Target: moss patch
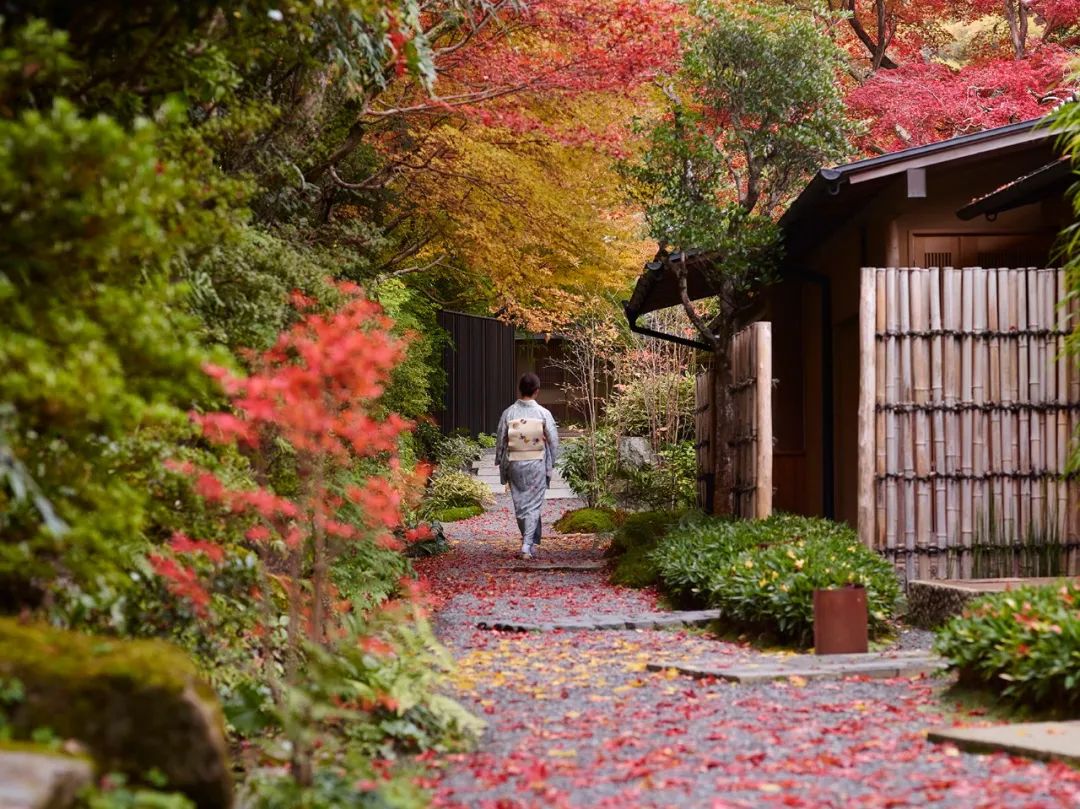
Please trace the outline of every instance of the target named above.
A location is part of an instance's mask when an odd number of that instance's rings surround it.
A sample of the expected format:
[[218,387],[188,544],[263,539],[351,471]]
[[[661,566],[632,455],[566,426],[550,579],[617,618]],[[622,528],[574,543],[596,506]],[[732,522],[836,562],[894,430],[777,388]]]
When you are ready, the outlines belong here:
[[484,513],[483,507],[476,505],[455,507],[444,509],[435,513],[434,519],[441,523],[449,523],[469,519]]
[[604,509],[582,508],[565,512],[554,524],[554,528],[561,533],[609,533],[615,530],[616,524],[616,516],[614,512]]
[[194,665],[181,650],[164,642],[148,640],[118,640],[64,631],[41,625],[22,624],[12,619],[0,619],[0,679],[21,681],[26,696],[1,708],[17,739],[26,738],[36,729],[48,728],[61,737],[78,739],[90,750],[100,772],[120,772],[135,780],[155,768],[165,774],[170,787],[181,791],[205,809],[232,806],[232,788],[222,715],[212,690],[200,680]]

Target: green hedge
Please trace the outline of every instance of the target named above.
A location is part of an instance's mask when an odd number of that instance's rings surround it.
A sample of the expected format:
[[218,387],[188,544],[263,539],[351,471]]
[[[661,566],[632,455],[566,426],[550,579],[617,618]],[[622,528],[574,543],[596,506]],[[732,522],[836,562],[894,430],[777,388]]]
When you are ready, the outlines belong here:
[[1008,592],[989,595],[972,602],[962,615],[951,620],[939,632],[934,648],[959,675],[961,684],[989,689],[1011,702],[1020,703],[1028,707],[1065,710],[1074,715],[1080,712],[1080,585],[1076,580],[1043,587],[1030,586]]
[[699,520],[673,530],[653,554],[663,584],[674,596],[722,610],[725,620],[736,627],[766,632],[780,640],[804,646],[811,645],[813,633],[813,590],[855,584],[866,586],[871,634],[881,633],[896,610],[900,597],[900,584],[890,564],[862,545],[849,527],[822,519],[777,515],[762,521]]

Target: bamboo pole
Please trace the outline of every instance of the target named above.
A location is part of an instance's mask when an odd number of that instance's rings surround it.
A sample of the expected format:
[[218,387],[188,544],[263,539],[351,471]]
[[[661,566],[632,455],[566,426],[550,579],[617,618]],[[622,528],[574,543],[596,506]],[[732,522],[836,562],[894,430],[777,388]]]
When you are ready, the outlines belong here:
[[[933,537],[939,566],[948,545],[946,514],[946,480],[942,476],[946,469],[946,444],[944,423],[945,415],[940,408],[944,401],[945,375],[943,348],[943,339],[940,334],[943,322],[941,306],[941,271],[935,268],[929,271],[929,307],[930,329],[936,334],[932,339],[930,350],[931,380],[931,402],[936,406],[932,418],[933,452],[932,472],[938,476],[934,479],[933,508]],[[944,572],[938,570],[938,576],[948,578],[947,562]]]
[[[1004,522],[1003,503],[1004,491],[1004,478],[1000,475],[1004,470],[1002,462],[1002,429],[1000,403],[1002,398],[1001,360],[1002,340],[996,336],[992,336],[988,344],[989,375],[987,389],[987,401],[995,406],[987,418],[989,430],[987,444],[987,471],[994,476],[990,478],[987,488],[988,502],[992,501],[995,505],[994,513],[997,524],[994,529],[1000,529]],[[987,328],[994,335],[1000,331],[999,288],[999,269],[986,269],[987,287]]]
[[[901,518],[898,480],[894,477],[899,471],[899,418],[897,412],[889,410],[887,414],[886,436],[887,446],[887,466],[890,477],[886,478],[887,495],[886,500],[886,547],[894,551],[898,548]],[[895,335],[899,327],[898,311],[899,307],[899,271],[895,268],[888,268],[886,273],[887,306],[886,321],[889,334],[887,348],[886,400],[890,404],[897,404],[900,398],[900,340]]]
[[[903,524],[907,563],[906,572],[909,581],[915,578],[917,542],[915,466],[914,414],[906,411],[901,418],[901,453],[903,465]],[[911,287],[913,274],[911,269],[905,268],[899,272],[900,294],[900,307],[899,311],[900,327],[905,336],[901,339],[901,383],[900,390],[902,402],[909,406],[914,400],[913,355],[913,339],[909,336],[912,329],[911,313],[912,309]]]
[[[1051,332],[1042,341],[1042,363],[1040,379],[1044,403],[1051,405],[1057,400],[1057,342],[1053,332],[1058,322],[1055,314],[1056,282],[1054,271],[1042,268],[1039,273],[1042,309],[1041,320],[1043,327]],[[1043,523],[1045,534],[1051,533],[1057,525],[1057,476],[1060,471],[1057,449],[1058,445],[1056,431],[1058,414],[1052,409],[1043,412],[1043,435],[1044,459],[1047,477],[1043,489],[1045,493]]]
[[[1043,389],[1042,382],[1045,372],[1044,349],[1045,343],[1041,338],[1033,337],[1029,340],[1029,400],[1034,406],[1043,402]],[[1032,407],[1030,414],[1031,463],[1034,473],[1039,476],[1045,473],[1044,434],[1042,412]],[[1028,272],[1029,327],[1033,330],[1042,329],[1042,292],[1039,270],[1033,269]],[[1041,532],[1044,507],[1043,488],[1040,484],[1042,479],[1038,477],[1031,484],[1031,511],[1030,530],[1037,534]],[[1028,526],[1024,526],[1024,531],[1028,530]]]
[[[931,578],[929,547],[933,523],[932,500],[932,486],[928,478],[931,470],[930,422],[926,408],[930,398],[930,363],[929,340],[923,336],[910,338],[912,357],[914,416],[914,468],[917,479],[915,486],[916,512],[916,542],[919,549],[918,560],[918,578],[923,579]],[[924,334],[929,327],[928,309],[928,271],[914,268],[910,272],[911,330]]]
[[755,371],[756,379],[755,397],[756,401],[758,426],[757,435],[757,518],[764,519],[771,515],[773,494],[773,445],[772,382],[773,378],[772,361],[772,337],[771,322],[756,323],[756,335],[755,350],[757,354]]
[[[889,415],[884,409],[876,406],[886,403],[887,344],[885,339],[875,339],[874,398],[877,411],[875,415],[875,443],[876,453],[874,498],[875,502],[875,528],[873,540],[875,549],[887,548],[886,535],[886,496],[887,482],[884,474],[888,471],[886,425]],[[886,274],[884,270],[874,270],[875,290],[875,331],[879,336],[886,331],[887,323]]]
[[[1021,407],[1018,411],[1018,457],[1020,474],[1027,475],[1031,473],[1031,425],[1030,410],[1024,406],[1030,402],[1029,370],[1029,339],[1027,335],[1028,323],[1028,295],[1027,270],[1020,270],[1017,276],[1017,327],[1019,334],[1017,345],[1017,396]],[[1019,510],[1017,530],[1021,535],[1031,523],[1031,481],[1023,477],[1020,482]]]
[[[961,537],[965,552],[962,557],[962,575],[965,579],[971,576],[971,550],[974,536],[973,487],[971,478],[973,473],[974,422],[972,410],[964,410],[961,415],[961,470],[963,477],[961,484]],[[961,295],[963,343],[961,353],[961,381],[960,402],[969,404],[972,400],[974,357],[974,341],[973,332],[975,294],[973,286],[974,278],[972,269],[966,268],[962,271],[962,291]]]
[[1068,541],[1066,520],[1069,506],[1066,480],[1064,476],[1069,466],[1069,453],[1068,414],[1065,408],[1068,402],[1068,380],[1067,371],[1070,361],[1066,354],[1065,334],[1068,329],[1068,319],[1066,305],[1066,278],[1063,270],[1054,270],[1055,290],[1056,324],[1059,335],[1055,338],[1056,354],[1056,393],[1055,400],[1058,405],[1056,414],[1058,457],[1058,477],[1056,482],[1057,496],[1058,535],[1064,543]]
[[874,269],[864,268],[861,272],[859,319],[860,339],[859,347],[860,365],[860,376],[858,422],[858,488],[857,523],[860,540],[868,547],[874,548],[876,510],[874,502],[874,470],[876,463],[875,435],[876,431],[875,403],[877,387],[875,364],[877,351],[875,343],[877,290],[876,275]]
[[[949,333],[944,348],[945,365],[944,388],[945,403],[953,406],[959,401],[961,362],[961,342],[957,335],[961,326],[961,272],[947,267],[944,271],[944,329]],[[960,416],[952,409],[944,413],[946,453],[945,470],[950,477],[946,480],[946,528],[948,545],[954,550],[959,542],[961,533],[960,483],[955,477],[962,470],[960,454],[961,439]],[[958,565],[955,573],[949,572],[949,577],[962,574]],[[950,558],[958,558],[955,553],[951,553]]]
[[[1010,337],[1000,341],[1001,402],[1002,406],[1000,448],[1000,465],[1002,472],[1016,472],[1016,418],[1011,409],[1015,399],[1016,340]],[[998,291],[999,327],[1004,334],[1015,331],[1015,296],[1014,292],[1016,273],[1012,270],[1001,270],[998,280]],[[1016,537],[1017,488],[1015,479],[1003,477],[1001,503],[1005,536]]]
[[[989,532],[988,516],[989,504],[984,476],[987,472],[987,418],[983,411],[976,409],[973,413],[973,455],[972,472],[976,479],[972,484],[973,500],[972,507],[976,534],[986,536]],[[974,365],[972,376],[971,401],[976,404],[985,404],[987,400],[988,354],[988,339],[976,339],[974,343]],[[988,323],[987,314],[987,270],[975,269],[973,273],[974,287],[974,312],[973,327],[976,333],[986,332]]]

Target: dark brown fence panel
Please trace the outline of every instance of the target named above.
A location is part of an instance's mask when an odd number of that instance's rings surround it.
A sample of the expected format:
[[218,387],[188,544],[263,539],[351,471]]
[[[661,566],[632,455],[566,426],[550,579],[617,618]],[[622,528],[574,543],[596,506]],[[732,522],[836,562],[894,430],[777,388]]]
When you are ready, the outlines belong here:
[[495,319],[445,311],[438,314],[438,323],[450,336],[443,353],[443,366],[447,381],[439,421],[443,433],[449,433],[457,429],[466,429],[473,435],[494,432],[501,413],[516,397],[515,358],[515,329]]

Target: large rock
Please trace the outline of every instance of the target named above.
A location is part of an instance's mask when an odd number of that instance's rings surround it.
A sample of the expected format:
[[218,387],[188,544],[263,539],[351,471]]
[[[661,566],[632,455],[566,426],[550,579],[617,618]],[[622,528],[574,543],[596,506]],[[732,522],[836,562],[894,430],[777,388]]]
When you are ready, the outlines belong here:
[[621,437],[619,441],[619,459],[621,464],[626,467],[635,468],[654,466],[657,462],[657,457],[647,437]]
[[65,809],[73,805],[79,792],[94,782],[94,768],[89,760],[46,751],[30,749],[0,749],[0,809]]
[[201,681],[192,662],[178,648],[160,641],[111,639],[58,630],[46,626],[22,624],[12,619],[0,619],[0,679],[21,681],[26,697],[2,708],[17,737],[26,737],[37,728],[48,728],[61,737],[79,740],[89,751],[101,773],[121,772],[136,780],[155,768],[166,776],[169,788],[186,793],[202,809],[228,809],[234,802],[222,713],[212,690]]

